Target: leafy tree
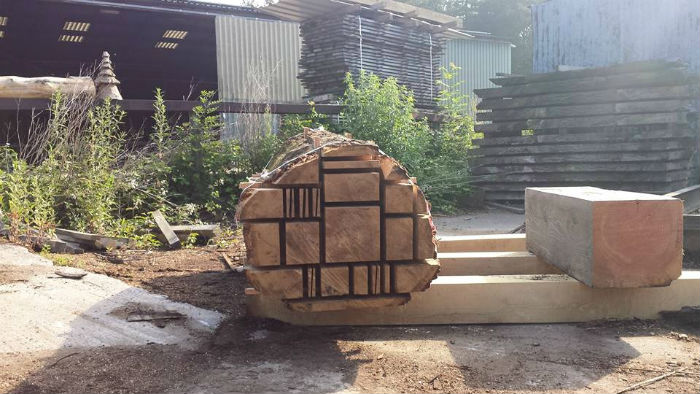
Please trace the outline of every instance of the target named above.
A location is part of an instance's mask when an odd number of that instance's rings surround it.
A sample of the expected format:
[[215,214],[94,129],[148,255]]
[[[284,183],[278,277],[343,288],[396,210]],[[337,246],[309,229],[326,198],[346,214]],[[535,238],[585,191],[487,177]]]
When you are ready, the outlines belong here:
[[527,74],[532,72],[532,26],[529,6],[544,1],[542,0],[401,0],[407,3],[455,16],[463,20],[463,27],[468,30],[481,31],[490,33],[497,37],[509,40],[516,46],[512,53],[512,73]]

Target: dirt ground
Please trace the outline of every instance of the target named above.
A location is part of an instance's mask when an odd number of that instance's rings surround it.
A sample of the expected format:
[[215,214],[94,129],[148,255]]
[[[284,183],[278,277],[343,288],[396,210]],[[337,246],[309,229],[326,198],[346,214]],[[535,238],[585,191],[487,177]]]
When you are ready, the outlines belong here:
[[[580,324],[429,326],[411,327],[295,327],[272,321],[249,319],[245,313],[245,274],[224,268],[220,250],[203,247],[176,251],[133,251],[120,254],[86,254],[59,258],[59,262],[112,277],[181,302],[225,313],[228,319],[196,349],[185,349],[179,346],[150,344],[146,346],[78,348],[0,355],[0,392],[23,393],[93,392],[116,393],[170,392],[174,393],[337,392],[617,392],[636,383],[672,372],[676,373],[633,392],[700,392],[700,310],[691,310],[670,314],[658,321],[599,322]],[[25,279],[19,272],[0,276],[0,284]],[[234,260],[241,252],[235,245],[225,252]]]

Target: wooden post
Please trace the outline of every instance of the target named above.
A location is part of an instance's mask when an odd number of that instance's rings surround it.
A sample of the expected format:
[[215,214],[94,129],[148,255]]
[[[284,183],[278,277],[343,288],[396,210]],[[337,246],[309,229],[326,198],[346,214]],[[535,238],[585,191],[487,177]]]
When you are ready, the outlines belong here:
[[118,87],[120,83],[116,78],[113,68],[109,53],[105,50],[102,55],[102,59],[99,66],[98,74],[94,81],[97,89],[97,99],[104,100],[108,98],[114,100],[122,100],[121,92],[120,94]]

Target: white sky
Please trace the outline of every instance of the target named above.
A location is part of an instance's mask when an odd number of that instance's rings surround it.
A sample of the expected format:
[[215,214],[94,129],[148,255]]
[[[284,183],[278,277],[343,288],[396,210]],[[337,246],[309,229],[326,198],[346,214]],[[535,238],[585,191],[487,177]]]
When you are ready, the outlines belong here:
[[[244,1],[240,0],[198,0],[213,3],[217,3],[235,5],[242,5]],[[256,6],[262,5],[264,1],[260,0],[256,0]]]

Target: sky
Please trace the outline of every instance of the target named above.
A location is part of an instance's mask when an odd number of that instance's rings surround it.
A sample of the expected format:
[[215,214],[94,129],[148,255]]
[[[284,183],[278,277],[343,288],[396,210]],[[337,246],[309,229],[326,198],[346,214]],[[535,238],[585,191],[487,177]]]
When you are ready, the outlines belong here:
[[[212,3],[217,3],[235,5],[241,5],[243,4],[243,0],[201,0],[199,1],[204,1]],[[256,5],[262,5],[264,1],[260,0],[256,0]]]

